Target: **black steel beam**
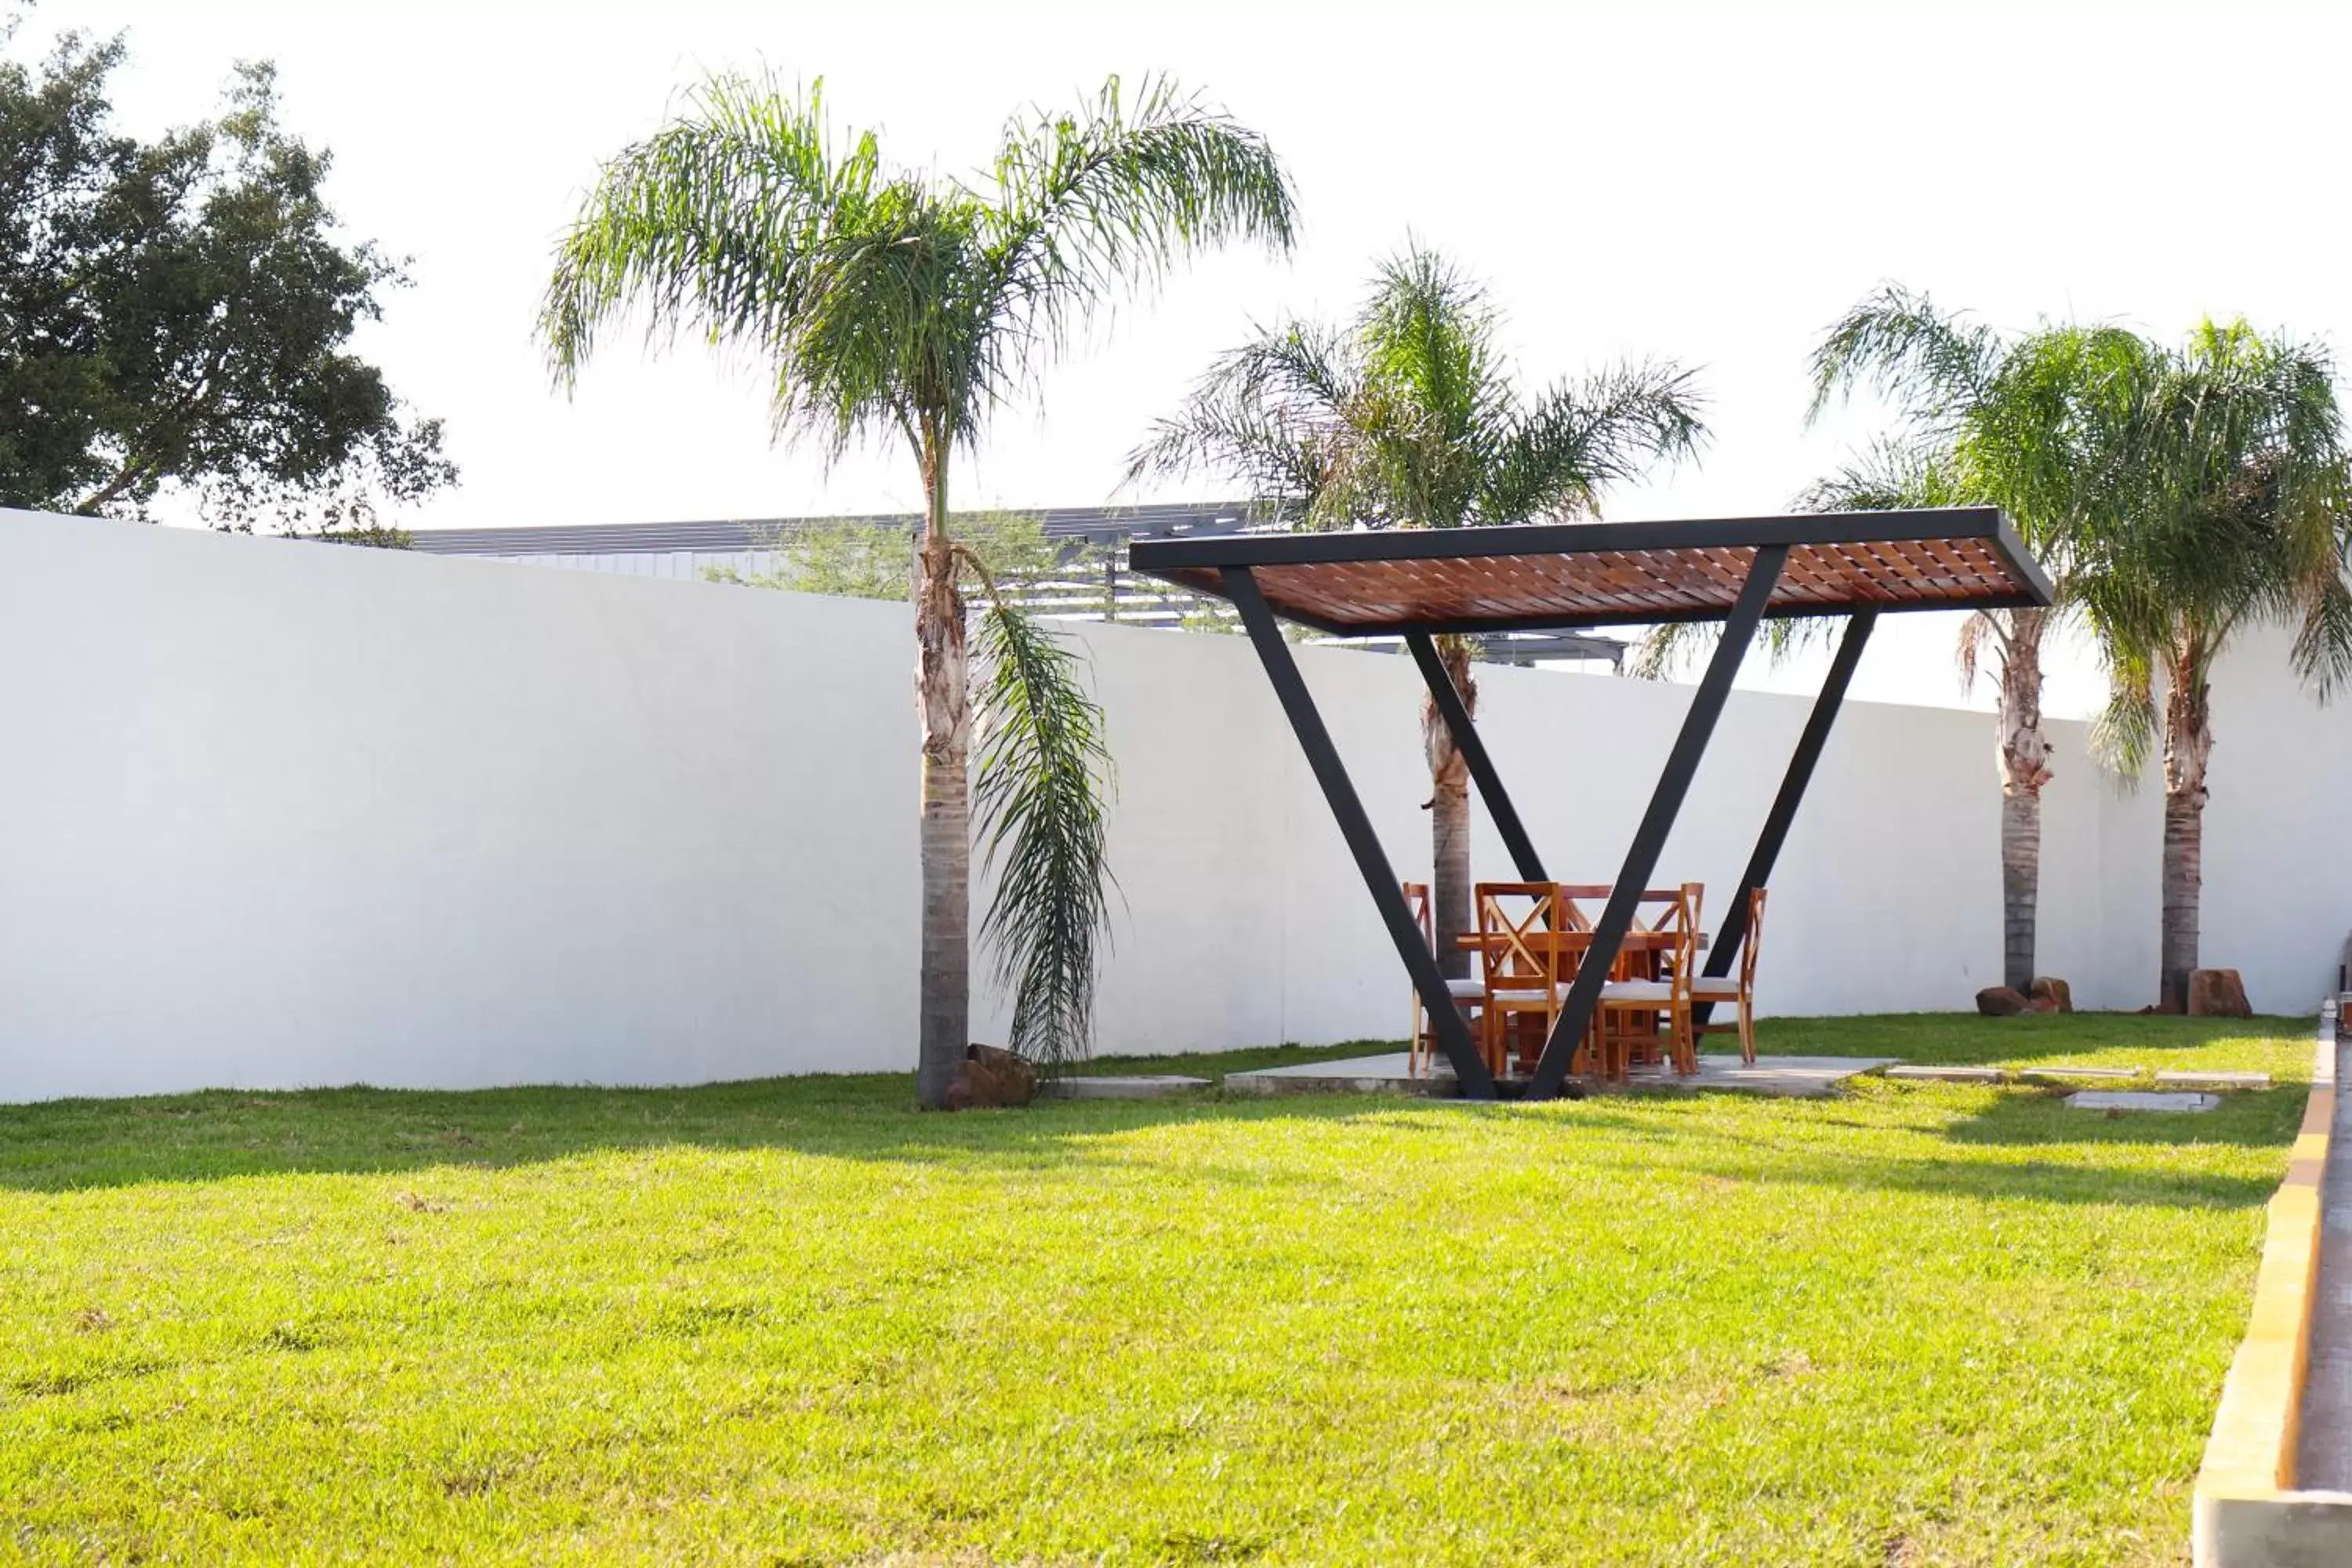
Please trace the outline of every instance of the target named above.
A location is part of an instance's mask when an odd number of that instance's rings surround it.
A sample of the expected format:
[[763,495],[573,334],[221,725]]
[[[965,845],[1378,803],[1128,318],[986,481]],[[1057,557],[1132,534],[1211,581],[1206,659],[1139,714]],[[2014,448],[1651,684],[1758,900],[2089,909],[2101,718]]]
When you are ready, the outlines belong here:
[[1474,721],[1428,636],[1410,633],[1404,640],[1421,671],[1433,700],[1469,771],[1523,880],[1549,881],[1540,860],[1478,732]]
[[1529,1098],[1548,1098],[1561,1092],[1575,1049],[1593,1018],[1601,985],[1606,981],[1727,700],[1733,681],[1788,557],[1786,545],[1759,547],[1700,683],[1593,932],[1590,945],[1528,1088]]
[[1387,926],[1465,1098],[1496,1099],[1496,1082],[1472,1040],[1418,922],[1413,920],[1397,879],[1273,615],[1246,568],[1228,568],[1224,574],[1225,596],[1235,605],[1370,892]]
[[[1718,978],[1727,974],[1748,934],[1749,895],[1756,889],[1767,885],[1875,624],[1875,614],[1864,610],[1851,618],[1748,861],[1712,943],[1704,974]],[[1695,1023],[1703,1026],[1711,1020],[1712,1004],[1699,1003],[1694,1006]]]

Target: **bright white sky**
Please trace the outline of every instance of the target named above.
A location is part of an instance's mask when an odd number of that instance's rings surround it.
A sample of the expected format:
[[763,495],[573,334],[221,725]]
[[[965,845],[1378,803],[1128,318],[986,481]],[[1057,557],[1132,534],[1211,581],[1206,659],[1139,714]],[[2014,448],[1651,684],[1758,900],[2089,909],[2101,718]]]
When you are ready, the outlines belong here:
[[[2343,70],[2352,27],[2337,16],[1493,15],[1374,13],[831,15],[766,4],[729,13],[308,5],[251,10],[49,2],[34,13],[19,50],[58,27],[128,28],[134,58],[116,87],[124,122],[145,132],[209,112],[235,59],[276,59],[289,125],[337,154],[331,193],[352,230],[410,258],[414,280],[363,343],[414,405],[445,417],[462,484],[404,521],[412,527],[577,522],[917,509],[912,462],[898,449],[853,457],[828,473],[814,454],[771,448],[759,377],[692,344],[656,362],[615,336],[570,402],[551,390],[530,332],[554,238],[604,157],[647,132],[705,68],[767,67],[787,83],[824,75],[837,127],[877,126],[895,160],[961,172],[981,163],[1013,106],[1069,103],[1109,72],[1171,71],[1265,133],[1295,172],[1306,231],[1293,258],[1212,257],[1045,377],[1034,405],[1009,412],[956,480],[958,507],[1112,501],[1123,456],[1217,351],[1285,312],[1344,313],[1375,258],[1412,233],[1486,275],[1531,383],[1633,354],[1701,366],[1715,437],[1703,462],[1610,499],[1617,520],[1774,511],[1876,426],[1868,406],[1807,432],[1803,363],[1822,328],[1880,279],[1897,279],[2010,327],[2046,315],[2119,320],[2167,334],[2226,313],[2341,342],[2351,321],[2352,205],[2342,200]],[[1883,626],[1855,694],[1911,701],[1958,701],[1948,616],[1900,616]],[[2079,715],[2096,706],[2097,672],[2074,658],[2053,671],[2050,711]],[[1818,665],[1748,672],[1746,683],[1811,689]]]

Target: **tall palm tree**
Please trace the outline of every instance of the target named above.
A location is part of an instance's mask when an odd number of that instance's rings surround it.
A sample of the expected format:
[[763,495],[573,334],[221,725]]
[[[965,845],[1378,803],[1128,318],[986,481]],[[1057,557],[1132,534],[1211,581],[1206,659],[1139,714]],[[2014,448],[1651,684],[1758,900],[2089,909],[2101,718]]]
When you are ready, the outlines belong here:
[[[1007,122],[992,167],[972,182],[886,165],[871,132],[835,142],[823,116],[822,83],[797,100],[766,80],[719,75],[658,132],[608,162],[560,247],[540,326],[557,374],[568,387],[605,328],[634,308],[646,313],[657,342],[683,327],[765,362],[777,436],[814,438],[831,458],[865,437],[902,439],[919,473],[928,520],[917,563],[918,691],[922,736],[919,1100],[941,1106],[968,1043],[971,721],[963,584],[978,561],[949,533],[949,473],[1003,402],[1031,388],[1044,366],[1118,296],[1152,286],[1196,248],[1241,238],[1289,247],[1295,207],[1287,176],[1265,141],[1162,79],[1129,100],[1116,77],[1075,113],[1021,112]],[[1013,1044],[1065,1052],[1083,1046],[1103,908],[1099,798],[1088,777],[1101,761],[1099,732],[1055,650],[999,598],[985,621],[998,663],[992,694],[1016,706],[1000,713],[984,757],[1032,772],[980,792],[983,834],[1009,866],[982,931],[999,938],[999,967],[1020,984]]]
[[2092,624],[2110,659],[2112,698],[2096,732],[2117,763],[2136,773],[2161,738],[2164,789],[2159,1000],[2168,1011],[2186,1007],[2189,974],[2198,967],[2203,812],[2212,744],[2210,671],[2241,629],[2263,623],[2293,627],[2292,664],[2324,700],[2352,670],[2352,585],[2346,577],[2352,534],[2343,421],[2335,389],[2336,367],[2324,350],[2284,337],[2264,337],[2242,321],[2202,323],[2177,352],[2149,345],[2134,400],[2136,455],[2125,480],[2131,505],[2128,524],[2107,540],[2081,590]]
[[[1622,364],[1522,397],[1497,342],[1502,321],[1482,285],[1439,255],[1412,244],[1379,267],[1367,300],[1345,326],[1292,320],[1219,357],[1180,410],[1160,422],[1129,461],[1129,479],[1209,469],[1250,487],[1255,501],[1308,528],[1442,528],[1597,517],[1603,489],[1695,451],[1705,435],[1691,373],[1669,363]],[[1423,700],[1421,728],[1431,773],[1434,919],[1441,931],[1470,929],[1470,826],[1467,767],[1433,701]],[[1472,638],[1438,638],[1439,656],[1469,710],[1475,713]],[[1466,973],[1469,954],[1442,947],[1441,963],[1450,974]]]
[[2003,887],[2004,984],[2023,990],[2034,978],[2042,792],[2051,778],[2051,745],[2041,717],[2044,643],[2074,603],[2076,567],[2086,542],[2116,527],[2116,471],[2124,455],[2130,389],[2143,346],[2132,333],[2113,327],[2049,324],[2011,340],[1959,314],[1940,311],[1927,297],[1888,284],[1864,299],[1829,330],[1812,358],[1813,395],[1807,420],[1816,421],[1832,400],[1867,383],[1893,400],[1902,426],[1860,463],[1812,488],[1802,503],[1820,509],[1990,503],[2000,506],[2053,575],[2058,596],[2053,607],[1979,611],[1962,622],[1958,652],[1963,681],[1969,689],[1989,655],[1996,687],[1997,759],[2003,795],[2000,844]]

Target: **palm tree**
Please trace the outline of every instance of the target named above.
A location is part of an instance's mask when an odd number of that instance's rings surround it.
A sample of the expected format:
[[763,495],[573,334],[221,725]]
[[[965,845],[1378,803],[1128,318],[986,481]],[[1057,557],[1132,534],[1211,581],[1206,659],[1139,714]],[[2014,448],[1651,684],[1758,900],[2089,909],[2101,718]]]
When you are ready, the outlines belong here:
[[[765,362],[777,437],[813,438],[833,458],[863,437],[901,438],[919,469],[928,519],[917,562],[918,687],[922,741],[919,1100],[941,1106],[968,1043],[971,726],[963,584],[979,562],[949,533],[949,473],[1003,402],[1032,387],[1044,366],[1120,294],[1152,286],[1194,249],[1244,237],[1289,247],[1295,210],[1288,177],[1264,139],[1160,79],[1129,101],[1115,77],[1076,113],[1022,112],[1007,121],[992,168],[974,182],[887,166],[871,132],[835,142],[824,120],[821,82],[797,102],[769,81],[719,75],[659,131],[607,163],[560,247],[540,326],[559,379],[569,387],[605,327],[639,308],[659,341],[683,327]],[[1019,984],[1013,1044],[1053,1054],[1083,1047],[1103,910],[1097,729],[1055,646],[991,594],[996,718],[982,757],[1013,770],[980,791],[983,834],[1009,870],[982,930],[998,940],[999,968]]]
[[2103,747],[2126,770],[2137,773],[2161,735],[2164,791],[2159,1002],[2168,1011],[2186,1008],[2189,973],[2198,967],[2203,809],[2212,738],[2210,672],[2241,629],[2263,623],[2293,627],[2292,664],[2324,700],[2352,669],[2352,588],[2345,574],[2352,540],[2352,509],[2347,509],[2347,450],[2331,358],[2315,346],[2259,334],[2243,321],[2202,323],[2178,352],[2149,346],[2134,398],[2135,457],[2126,479],[2131,506],[2127,525],[2107,540],[2081,589],[2092,624],[2110,660],[2112,698],[2096,731]]
[[1888,284],[1864,300],[1830,329],[1812,358],[1813,395],[1807,420],[1815,422],[1832,400],[1868,382],[1895,402],[1903,427],[1858,464],[1814,486],[1801,503],[1818,510],[1990,503],[2000,506],[2053,575],[2058,600],[2053,607],[1974,611],[1962,623],[1958,651],[1964,686],[1971,689],[1988,654],[1996,683],[1997,757],[2003,795],[2000,845],[2003,887],[2003,983],[2023,991],[2034,979],[2042,791],[2053,775],[2041,705],[2043,646],[2074,603],[2077,563],[2086,542],[2114,529],[2130,385],[2141,355],[2141,341],[2121,328],[2048,325],[2009,341],[1983,324],[1937,310],[1927,297]]
[[[1368,300],[1346,326],[1292,320],[1218,358],[1181,410],[1160,422],[1129,461],[1129,479],[1209,469],[1250,487],[1255,501],[1308,528],[1441,528],[1596,517],[1603,489],[1645,473],[1655,461],[1692,455],[1705,434],[1690,373],[1665,363],[1620,365],[1523,399],[1497,345],[1501,320],[1480,284],[1440,256],[1412,244],[1379,267]],[[1431,771],[1434,919],[1441,931],[1470,929],[1470,845],[1467,768],[1433,700],[1423,700],[1421,730]],[[1471,638],[1438,638],[1439,658],[1475,716]],[[1441,963],[1450,974],[1466,973],[1469,954],[1442,948]]]

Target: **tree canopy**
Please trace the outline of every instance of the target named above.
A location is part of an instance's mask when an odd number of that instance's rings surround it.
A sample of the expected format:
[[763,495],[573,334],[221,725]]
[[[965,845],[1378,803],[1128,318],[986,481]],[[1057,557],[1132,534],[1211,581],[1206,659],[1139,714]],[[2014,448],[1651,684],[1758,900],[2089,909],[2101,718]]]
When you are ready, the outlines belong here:
[[436,420],[413,418],[376,368],[351,351],[355,330],[381,313],[383,293],[404,281],[400,266],[368,242],[345,239],[321,192],[331,160],[278,126],[272,67],[241,65],[217,118],[144,142],[114,130],[108,87],[125,46],[68,33],[38,66],[0,58],[0,505],[141,518],[165,498],[185,498],[215,525],[319,529],[390,539],[373,510],[377,500],[410,501],[454,479]]

